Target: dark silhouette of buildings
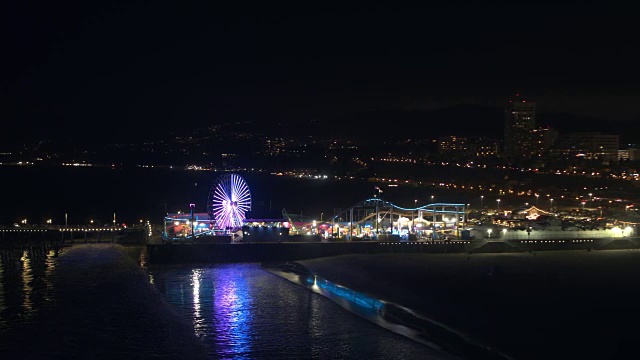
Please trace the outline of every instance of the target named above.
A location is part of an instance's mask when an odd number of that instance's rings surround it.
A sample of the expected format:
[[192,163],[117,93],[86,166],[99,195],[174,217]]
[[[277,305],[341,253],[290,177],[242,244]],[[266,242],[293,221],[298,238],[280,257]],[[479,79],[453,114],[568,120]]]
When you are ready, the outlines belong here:
[[535,102],[529,101],[518,94],[509,101],[505,109],[504,146],[504,155],[506,159],[514,159],[519,157],[530,158],[538,153],[534,146],[533,131],[535,128],[536,108]]

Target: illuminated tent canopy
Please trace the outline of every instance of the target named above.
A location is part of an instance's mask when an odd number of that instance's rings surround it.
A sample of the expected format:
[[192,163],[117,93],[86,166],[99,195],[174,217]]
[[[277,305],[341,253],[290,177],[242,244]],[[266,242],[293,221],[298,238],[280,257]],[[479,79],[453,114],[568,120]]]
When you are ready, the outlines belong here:
[[541,209],[534,206],[524,207],[512,210],[512,217],[518,219],[525,219],[534,220],[541,216],[552,216],[552,213]]

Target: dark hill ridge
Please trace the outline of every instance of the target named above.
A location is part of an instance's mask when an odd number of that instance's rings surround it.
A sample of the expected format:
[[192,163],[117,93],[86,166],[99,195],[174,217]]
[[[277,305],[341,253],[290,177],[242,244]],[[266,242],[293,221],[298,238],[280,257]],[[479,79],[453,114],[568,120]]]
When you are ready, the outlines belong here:
[[[504,108],[499,106],[462,104],[453,106],[433,109],[402,109],[398,108],[380,109],[302,120],[298,118],[263,115],[247,119],[242,119],[221,127],[226,131],[245,132],[266,136],[290,138],[311,136],[323,138],[340,138],[361,140],[367,138],[376,141],[388,141],[410,139],[421,139],[428,140],[447,135],[468,136],[484,136],[502,139],[504,132]],[[640,126],[635,122],[606,122],[599,119],[581,117],[572,113],[541,112],[536,115],[538,126],[551,127],[563,134],[574,132],[598,132],[621,135],[621,144],[632,142],[640,143]],[[186,128],[182,133],[190,133]]]
[[[242,121],[222,127],[226,130],[243,131],[269,136],[282,137],[300,137],[309,136],[331,138],[337,137],[355,139],[361,139],[366,136],[372,139],[398,140],[410,138],[429,139],[444,135],[475,136],[486,136],[501,137],[503,132],[503,108],[474,105],[457,105],[457,106],[428,110],[384,109],[338,115],[330,117],[307,119],[303,120],[286,117],[263,118],[257,117],[247,121]],[[183,129],[183,133],[190,132]]]
[[351,136],[361,136],[365,133],[371,133],[375,136],[382,135],[386,138],[400,139],[413,138],[431,139],[440,136],[450,135],[469,136],[487,136],[500,137],[503,132],[503,109],[498,107],[492,107],[476,105],[458,105],[450,107],[428,110],[383,109],[344,115],[320,120],[321,125],[335,127],[340,129],[339,134],[344,137]]
[[[502,139],[504,134],[504,108],[496,106],[472,105],[456,105],[456,106],[427,110],[383,109],[350,114],[319,120],[316,124],[324,127],[329,126],[336,129],[333,135],[345,137],[360,137],[371,132],[375,136],[383,136],[388,139],[404,139],[408,138],[429,139],[450,135],[465,136],[484,136]],[[538,127],[550,127],[557,130],[562,135],[574,132],[600,132],[604,134],[620,135],[620,144],[640,143],[640,124],[636,121],[607,121],[593,117],[582,117],[571,113],[541,112],[536,115],[536,122]]]
[[609,121],[594,117],[584,117],[569,113],[556,112],[537,113],[537,124],[540,126],[549,126],[562,134],[566,134],[574,132],[599,132],[605,134],[620,135],[620,141],[621,145],[627,143],[640,143],[640,122],[636,121]]

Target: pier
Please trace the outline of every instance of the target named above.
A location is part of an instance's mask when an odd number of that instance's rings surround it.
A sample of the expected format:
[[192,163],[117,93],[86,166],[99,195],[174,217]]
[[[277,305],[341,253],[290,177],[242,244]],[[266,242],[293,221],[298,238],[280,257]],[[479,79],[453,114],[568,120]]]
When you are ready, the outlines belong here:
[[48,225],[35,225],[31,226],[24,226],[18,227],[0,226],[0,243],[5,246],[28,245],[35,245],[43,243],[61,245],[59,246],[72,245],[78,243],[105,243],[107,242],[125,244],[145,244],[151,234],[150,228],[146,226],[117,227],[101,227],[82,225],[70,225],[66,226]]
[[475,253],[515,253],[564,250],[571,251],[596,251],[601,250],[640,249],[640,237],[629,237],[625,238],[610,238],[546,240],[485,240],[412,242],[384,241],[303,242],[257,243],[230,244],[182,243],[146,244],[150,263],[209,263],[294,261],[349,254],[370,254],[393,253],[401,254],[424,253],[465,253],[471,255]]
[[[486,216],[489,220],[470,219],[468,204],[437,202],[419,205],[416,199],[412,207],[403,207],[376,196],[360,201],[345,209],[334,209],[333,215],[319,220],[304,221],[283,210],[280,219],[248,219],[224,189],[215,185],[213,189],[219,198],[211,197],[210,202],[220,204],[206,213],[196,213],[192,204],[190,213],[167,214],[161,229],[146,244],[151,263],[195,262],[210,263],[233,262],[265,262],[294,261],[349,254],[412,253],[491,253],[571,250],[640,249],[640,243],[635,226],[602,225],[604,228],[566,230],[557,215],[531,207],[517,213],[515,217],[508,218],[495,212]],[[547,217],[546,224],[533,220]]]

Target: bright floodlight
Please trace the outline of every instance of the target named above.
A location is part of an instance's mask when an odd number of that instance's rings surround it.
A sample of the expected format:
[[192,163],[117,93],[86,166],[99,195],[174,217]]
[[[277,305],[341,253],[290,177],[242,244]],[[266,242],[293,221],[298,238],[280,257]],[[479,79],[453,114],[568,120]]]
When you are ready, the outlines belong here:
[[210,189],[207,208],[210,219],[215,219],[215,227],[218,229],[233,229],[241,227],[245,218],[245,212],[251,210],[251,193],[245,181],[240,175],[233,173],[228,173],[218,177]]

